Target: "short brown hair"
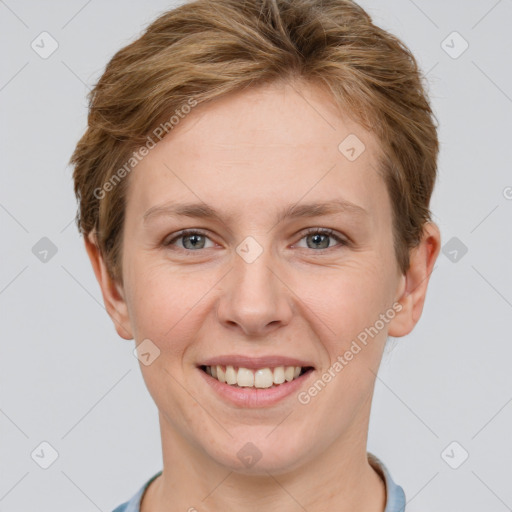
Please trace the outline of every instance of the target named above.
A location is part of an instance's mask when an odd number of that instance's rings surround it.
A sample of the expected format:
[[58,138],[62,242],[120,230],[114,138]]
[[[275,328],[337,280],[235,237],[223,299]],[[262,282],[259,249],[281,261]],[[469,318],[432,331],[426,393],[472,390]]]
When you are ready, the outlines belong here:
[[354,119],[377,136],[382,152],[378,169],[384,178],[393,208],[394,245],[399,269],[404,273],[409,267],[409,250],[419,244],[425,223],[430,220],[429,204],[437,173],[438,141],[434,114],[431,109],[416,60],[409,50],[399,39],[373,24],[370,16],[357,4],[349,0],[194,0],[165,13],[149,25],[142,36],[116,53],[89,95],[88,128],[78,143],[70,161],[74,168],[74,189],[79,205],[76,217],[77,226],[84,236],[93,231],[111,277],[122,283],[121,253],[127,178],[114,183],[133,153],[142,145],[161,123],[193,98],[198,104],[253,86],[279,80],[298,79],[317,83],[327,88],[337,103]]

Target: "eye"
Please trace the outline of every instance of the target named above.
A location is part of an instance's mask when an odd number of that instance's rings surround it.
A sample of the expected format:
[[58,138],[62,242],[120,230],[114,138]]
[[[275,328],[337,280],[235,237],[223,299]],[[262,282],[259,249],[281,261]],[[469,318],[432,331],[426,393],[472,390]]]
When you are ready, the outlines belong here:
[[348,241],[337,235],[333,230],[327,229],[311,228],[306,231],[305,235],[300,240],[306,239],[307,248],[310,248],[323,250],[327,249],[331,247],[330,239],[334,239],[339,242],[338,245],[343,246],[348,245]]
[[[205,234],[204,232],[197,230],[186,230],[179,233],[170,240],[164,241],[163,245],[167,247],[174,245],[176,241],[181,240],[183,245],[178,249],[190,250],[194,251],[195,250],[209,248],[205,246],[206,242],[209,238]],[[213,244],[209,247],[213,247]]]

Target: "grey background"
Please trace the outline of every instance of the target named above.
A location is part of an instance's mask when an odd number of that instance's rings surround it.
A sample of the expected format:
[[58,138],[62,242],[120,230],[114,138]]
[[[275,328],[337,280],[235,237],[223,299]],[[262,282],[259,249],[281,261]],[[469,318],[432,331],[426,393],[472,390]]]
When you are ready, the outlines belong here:
[[[0,372],[0,511],[109,511],[128,498],[162,466],[157,411],[146,389],[133,350],[135,342],[119,339],[103,306],[100,290],[73,221],[76,208],[68,159],[86,124],[86,94],[114,52],[140,35],[141,30],[161,12],[175,5],[168,1],[74,0],[62,1],[0,0],[0,44],[1,180],[0,199],[1,245],[0,285],[1,343]],[[512,509],[511,463],[512,385],[512,346],[509,327],[512,316],[511,225],[512,216],[511,127],[512,111],[511,0],[433,1],[421,0],[361,1],[379,25],[399,36],[410,47],[427,75],[432,104],[440,123],[439,181],[431,204],[445,243],[456,237],[440,256],[432,276],[423,317],[411,335],[392,342],[381,367],[375,393],[368,448],[384,461],[396,482],[402,485],[413,508],[424,511],[499,512]],[[59,457],[48,469],[42,469],[30,456],[44,440],[54,447]],[[49,32],[60,46],[45,60],[30,47],[43,30]],[[49,243],[41,238],[48,237],[58,250],[43,263],[34,253]],[[467,50],[455,59],[463,44],[458,36],[447,38],[455,30],[470,44]],[[457,470],[449,466],[460,464],[463,448],[470,456]],[[444,449],[454,441],[460,444],[453,451]]]

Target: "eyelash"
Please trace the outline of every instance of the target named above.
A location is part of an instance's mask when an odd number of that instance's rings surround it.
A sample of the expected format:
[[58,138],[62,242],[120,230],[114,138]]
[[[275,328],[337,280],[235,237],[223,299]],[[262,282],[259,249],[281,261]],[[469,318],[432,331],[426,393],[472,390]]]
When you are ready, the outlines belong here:
[[[315,252],[323,252],[336,247],[349,246],[349,241],[340,237],[332,230],[328,228],[308,228],[302,235],[299,241],[312,234],[326,235],[336,240],[339,244],[338,246],[328,247],[323,249],[313,250]],[[198,229],[191,229],[189,230],[183,230],[170,240],[163,243],[163,247],[170,247],[173,243],[182,238],[193,235],[200,235],[209,238],[206,232]],[[192,253],[197,250],[192,250],[180,248],[176,249],[182,251]],[[199,248],[197,252],[200,252]]]

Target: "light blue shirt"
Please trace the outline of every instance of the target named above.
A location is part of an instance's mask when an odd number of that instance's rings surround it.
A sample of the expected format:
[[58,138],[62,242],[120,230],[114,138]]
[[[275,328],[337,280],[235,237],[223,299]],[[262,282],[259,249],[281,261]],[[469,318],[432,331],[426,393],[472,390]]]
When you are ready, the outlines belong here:
[[[368,452],[368,459],[370,463],[382,477],[385,483],[387,498],[384,512],[405,512],[405,505],[406,501],[404,492],[401,486],[397,485],[393,480],[389,472],[383,463],[374,455]],[[140,503],[144,492],[151,482],[163,472],[159,471],[144,484],[130,500],[117,507],[113,512],[140,512]]]

